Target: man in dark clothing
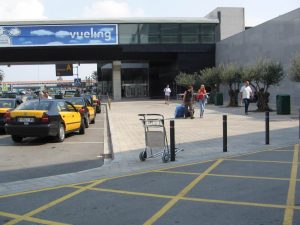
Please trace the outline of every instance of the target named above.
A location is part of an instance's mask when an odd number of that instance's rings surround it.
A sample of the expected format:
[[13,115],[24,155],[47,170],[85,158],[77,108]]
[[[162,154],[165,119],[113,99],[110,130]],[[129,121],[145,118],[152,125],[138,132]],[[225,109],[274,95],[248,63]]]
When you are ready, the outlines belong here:
[[185,118],[187,118],[190,114],[191,119],[194,119],[194,112],[193,105],[194,101],[193,96],[194,92],[193,94],[193,86],[191,85],[187,87],[189,88],[184,92],[183,101],[185,108]]

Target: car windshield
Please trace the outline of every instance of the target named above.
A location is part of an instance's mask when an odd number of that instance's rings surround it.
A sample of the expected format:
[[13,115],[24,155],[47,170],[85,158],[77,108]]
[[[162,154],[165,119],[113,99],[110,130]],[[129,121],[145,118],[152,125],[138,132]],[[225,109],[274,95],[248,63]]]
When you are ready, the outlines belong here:
[[17,97],[17,93],[3,93],[2,96],[4,98],[16,98]]
[[14,108],[15,102],[12,100],[0,100],[0,108]]
[[81,98],[66,98],[66,100],[70,102],[74,105],[83,105],[81,106],[85,105],[84,102],[85,101]]
[[49,110],[50,108],[51,102],[49,101],[30,101],[26,102],[22,104],[18,107],[17,106],[17,110]]

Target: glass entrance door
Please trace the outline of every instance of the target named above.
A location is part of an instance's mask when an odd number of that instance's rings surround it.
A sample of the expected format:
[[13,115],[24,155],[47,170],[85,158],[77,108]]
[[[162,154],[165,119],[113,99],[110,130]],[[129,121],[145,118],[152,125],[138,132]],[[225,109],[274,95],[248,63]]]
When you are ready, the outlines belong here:
[[122,61],[121,67],[122,97],[127,98],[149,97],[149,88],[148,84],[149,76],[149,65],[148,63],[138,62],[124,62]]

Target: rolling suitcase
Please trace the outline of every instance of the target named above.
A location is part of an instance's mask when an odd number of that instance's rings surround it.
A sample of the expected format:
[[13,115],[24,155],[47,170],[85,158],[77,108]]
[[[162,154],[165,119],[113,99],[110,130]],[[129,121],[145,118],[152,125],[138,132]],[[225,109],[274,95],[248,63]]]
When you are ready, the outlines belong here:
[[185,110],[185,106],[183,105],[177,105],[175,111],[175,118],[183,118],[184,116]]

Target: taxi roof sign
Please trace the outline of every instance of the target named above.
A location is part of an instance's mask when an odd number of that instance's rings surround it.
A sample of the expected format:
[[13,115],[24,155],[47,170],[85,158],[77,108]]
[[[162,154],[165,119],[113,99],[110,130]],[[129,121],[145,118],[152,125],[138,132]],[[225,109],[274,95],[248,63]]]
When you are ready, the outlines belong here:
[[73,64],[56,64],[56,76],[73,76]]

